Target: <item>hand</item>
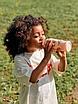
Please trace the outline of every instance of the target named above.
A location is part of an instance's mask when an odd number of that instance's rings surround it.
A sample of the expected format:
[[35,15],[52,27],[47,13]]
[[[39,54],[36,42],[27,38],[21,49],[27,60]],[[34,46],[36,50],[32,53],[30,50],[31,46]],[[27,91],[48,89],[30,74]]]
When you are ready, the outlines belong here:
[[54,51],[55,43],[50,40],[47,40],[44,48],[45,56],[51,56],[52,52]]
[[65,51],[59,47],[56,52],[57,54],[60,58],[60,62],[58,66],[58,71],[63,72],[66,70],[67,65],[66,52],[67,51]]
[[64,50],[60,47],[58,47],[56,52],[59,57],[62,58],[66,58],[66,51]]

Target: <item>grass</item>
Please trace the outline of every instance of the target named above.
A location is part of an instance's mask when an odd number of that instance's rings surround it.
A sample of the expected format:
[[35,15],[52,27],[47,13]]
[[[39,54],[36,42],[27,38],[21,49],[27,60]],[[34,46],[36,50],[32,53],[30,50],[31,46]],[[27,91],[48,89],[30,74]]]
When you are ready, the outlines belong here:
[[[35,16],[42,16],[48,20],[49,28],[49,32],[47,36],[50,37],[58,38],[67,40],[71,40],[73,44],[72,51],[67,55],[68,63],[68,68],[64,75],[60,77],[55,74],[56,84],[57,88],[57,92],[58,96],[59,104],[66,104],[68,103],[64,100],[65,96],[69,95],[73,89],[75,85],[78,81],[78,74],[77,76],[78,70],[78,32],[78,1],[76,0],[44,0],[46,1],[38,0],[0,0],[0,77],[1,75],[0,80],[0,104],[18,104],[18,100],[19,92],[18,94],[19,89],[17,80],[16,80],[12,74],[13,67],[13,63],[11,62],[10,61],[8,54],[5,50],[5,47],[1,44],[3,44],[3,38],[6,32],[7,28],[11,22],[14,17],[18,15],[24,15],[31,14]],[[76,103],[73,100],[71,104],[76,104],[78,104],[78,102]]]

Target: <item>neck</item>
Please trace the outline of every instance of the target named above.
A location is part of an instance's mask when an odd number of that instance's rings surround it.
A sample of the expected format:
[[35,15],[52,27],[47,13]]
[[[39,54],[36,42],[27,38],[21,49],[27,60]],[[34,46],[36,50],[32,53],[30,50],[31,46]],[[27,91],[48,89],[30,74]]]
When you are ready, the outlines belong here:
[[37,50],[39,49],[35,48],[28,48],[27,47],[26,52],[32,53],[36,51]]

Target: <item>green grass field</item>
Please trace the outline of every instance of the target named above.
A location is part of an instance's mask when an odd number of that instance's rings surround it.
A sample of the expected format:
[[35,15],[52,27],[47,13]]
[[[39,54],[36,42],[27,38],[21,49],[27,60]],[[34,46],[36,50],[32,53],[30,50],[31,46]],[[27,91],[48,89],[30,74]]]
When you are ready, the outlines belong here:
[[31,14],[35,16],[42,16],[48,20],[49,28],[49,32],[47,35],[47,37],[60,38],[60,39],[69,40],[72,42],[72,51],[67,54],[68,66],[67,71],[62,75],[64,76],[57,76],[56,73],[54,73],[56,82],[59,104],[78,104],[78,100],[74,97],[71,97],[73,98],[68,100],[64,99],[68,96],[71,96],[71,94],[75,86],[78,82],[78,0],[0,0],[0,104],[18,104],[19,90],[19,86],[17,81],[12,74],[13,67],[13,63],[11,62],[8,54],[5,50],[5,47],[1,44],[3,44],[3,38],[9,25],[14,17],[20,15],[26,15]]

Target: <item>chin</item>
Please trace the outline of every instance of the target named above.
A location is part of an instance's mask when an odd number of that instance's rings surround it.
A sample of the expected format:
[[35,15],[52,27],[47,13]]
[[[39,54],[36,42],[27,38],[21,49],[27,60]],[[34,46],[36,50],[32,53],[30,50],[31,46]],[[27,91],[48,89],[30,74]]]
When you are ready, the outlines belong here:
[[41,49],[42,49],[45,47],[43,46],[38,47]]

